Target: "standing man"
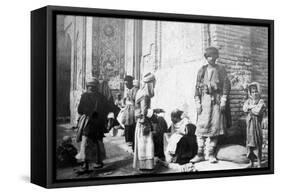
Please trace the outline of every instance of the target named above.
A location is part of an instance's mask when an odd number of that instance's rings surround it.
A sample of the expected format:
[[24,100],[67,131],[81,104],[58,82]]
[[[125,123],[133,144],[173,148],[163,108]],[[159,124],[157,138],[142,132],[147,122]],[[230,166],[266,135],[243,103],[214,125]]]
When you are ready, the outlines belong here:
[[103,140],[106,123],[106,117],[108,108],[108,104],[106,99],[100,94],[98,90],[99,82],[97,78],[93,78],[86,83],[87,88],[86,92],[82,94],[78,108],[78,113],[84,117],[85,117],[87,121],[84,125],[82,132],[82,139],[80,148],[80,152],[77,154],[76,159],[80,160],[84,163],[83,170],[86,171],[89,169],[89,163],[94,162],[94,168],[100,168],[104,166],[102,161],[105,157],[105,151],[103,143]]
[[[195,92],[195,100],[197,111],[197,127],[196,132],[198,148],[198,154],[190,161],[193,163],[199,162],[208,159],[210,163],[216,163],[217,161],[215,154],[216,150],[216,147],[219,135],[223,135],[226,128],[230,127],[231,123],[231,119],[230,108],[228,99],[231,86],[225,68],[216,64],[216,61],[219,56],[218,50],[214,47],[210,47],[205,50],[204,58],[206,58],[207,64],[200,68],[197,77]],[[204,149],[206,152],[204,155]]]
[[124,116],[125,120],[124,124],[125,128],[125,140],[128,146],[133,148],[131,149],[134,150],[134,138],[136,122],[135,119],[135,99],[138,88],[134,87],[133,82],[134,78],[131,76],[127,75],[124,80],[126,88],[125,90],[124,101],[125,106],[124,111]]

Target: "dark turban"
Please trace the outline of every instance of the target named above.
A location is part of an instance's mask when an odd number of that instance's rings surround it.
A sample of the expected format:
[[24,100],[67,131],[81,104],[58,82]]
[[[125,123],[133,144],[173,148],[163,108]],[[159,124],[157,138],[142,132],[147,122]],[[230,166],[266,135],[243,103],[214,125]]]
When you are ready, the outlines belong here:
[[131,82],[133,82],[134,79],[135,78],[129,75],[126,75],[124,79],[124,81]]
[[95,77],[91,77],[93,78],[90,78],[86,83],[87,88],[88,86],[97,87],[99,84],[99,82],[97,78]]

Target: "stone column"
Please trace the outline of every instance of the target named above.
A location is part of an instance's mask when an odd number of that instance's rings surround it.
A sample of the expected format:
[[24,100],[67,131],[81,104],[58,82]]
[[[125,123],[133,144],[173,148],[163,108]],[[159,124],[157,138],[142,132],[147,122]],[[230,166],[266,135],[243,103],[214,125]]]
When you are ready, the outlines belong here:
[[92,75],[91,73],[92,71],[92,62],[93,64],[92,57],[92,50],[93,46],[92,44],[93,22],[93,17],[86,17],[86,70],[85,68],[86,74],[85,72],[86,77],[86,81],[93,76]]
[[134,59],[134,20],[132,19],[127,19],[125,22],[125,74],[129,75],[133,75],[134,67],[133,69]]

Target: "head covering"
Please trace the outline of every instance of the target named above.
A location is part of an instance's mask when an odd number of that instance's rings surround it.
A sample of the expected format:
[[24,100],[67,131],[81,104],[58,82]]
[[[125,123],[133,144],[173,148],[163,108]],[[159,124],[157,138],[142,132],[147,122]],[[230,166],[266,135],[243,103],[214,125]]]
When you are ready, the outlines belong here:
[[148,73],[144,76],[143,81],[143,85],[141,89],[137,92],[136,97],[136,102],[138,102],[145,96],[149,96],[147,97],[152,98],[154,95],[154,85],[153,81],[155,81],[156,80],[154,75],[152,73]]
[[115,117],[114,118],[114,113],[112,112],[110,112],[107,116],[108,119],[114,119]]
[[87,88],[89,86],[97,87],[99,84],[99,82],[97,78],[95,77],[91,77],[93,78],[90,78],[86,83]]
[[251,88],[255,88],[254,87],[256,88],[258,93],[260,94],[260,86],[258,82],[251,82],[248,86],[248,94],[251,98],[252,97],[251,92]]
[[219,57],[219,52],[217,48],[213,47],[209,47],[205,49],[205,51],[204,55],[206,59],[207,57],[215,55],[215,56]]
[[72,143],[72,140],[70,136],[64,136],[62,139],[62,144],[68,144]]
[[176,109],[171,112],[171,117],[181,119],[181,116],[183,113],[184,112],[178,109]]
[[145,76],[144,74],[143,81],[144,83],[148,83],[154,81],[155,79],[154,73],[153,75],[150,71],[149,74],[148,72]]
[[129,75],[126,75],[124,79],[124,81],[131,82],[133,82],[134,79],[135,78]]

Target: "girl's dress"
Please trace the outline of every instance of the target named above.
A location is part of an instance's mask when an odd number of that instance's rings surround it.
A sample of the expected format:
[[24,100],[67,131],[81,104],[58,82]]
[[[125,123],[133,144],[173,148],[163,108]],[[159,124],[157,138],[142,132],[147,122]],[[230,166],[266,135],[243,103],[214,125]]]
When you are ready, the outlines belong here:
[[254,100],[250,98],[244,103],[243,110],[244,112],[248,112],[247,118],[246,121],[247,125],[246,136],[246,144],[248,152],[247,151],[247,156],[250,157],[251,151],[250,153],[250,148],[252,149],[256,157],[257,156],[261,156],[262,152],[262,148],[263,138],[261,124],[263,116],[263,113],[265,109],[265,104],[263,100],[262,99]]

